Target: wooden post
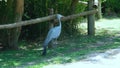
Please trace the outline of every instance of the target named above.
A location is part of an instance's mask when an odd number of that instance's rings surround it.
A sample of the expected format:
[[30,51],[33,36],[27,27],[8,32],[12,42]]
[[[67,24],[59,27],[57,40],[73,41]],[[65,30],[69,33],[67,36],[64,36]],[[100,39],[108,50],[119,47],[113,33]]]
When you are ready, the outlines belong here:
[[[54,27],[54,23],[52,19],[49,23],[50,24],[49,29],[53,28]],[[52,8],[50,9],[49,10],[50,13],[48,14],[53,15],[54,13],[54,9]]]
[[100,19],[102,18],[102,14],[101,7],[101,0],[94,0],[94,8],[97,9],[98,9],[97,18]]
[[[50,21],[49,22],[49,29],[53,28],[54,26],[54,21],[52,20]],[[54,14],[54,10],[55,9],[51,8],[49,10],[49,15],[53,15]],[[48,47],[48,48],[52,48],[54,46],[52,46],[54,41],[52,39],[52,41]]]
[[[89,16],[88,14],[88,35],[94,35],[95,33],[95,23],[94,14],[90,14]],[[88,3],[88,11],[95,9],[93,8],[94,2],[94,0],[89,0]]]

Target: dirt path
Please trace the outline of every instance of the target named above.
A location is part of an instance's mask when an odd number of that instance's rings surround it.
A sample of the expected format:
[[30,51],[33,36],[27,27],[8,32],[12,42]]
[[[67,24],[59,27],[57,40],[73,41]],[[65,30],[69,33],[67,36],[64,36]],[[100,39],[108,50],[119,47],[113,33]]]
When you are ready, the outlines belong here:
[[120,68],[120,48],[115,49],[109,50],[104,53],[97,54],[99,55],[94,54],[94,57],[92,53],[91,57],[88,58],[80,61],[78,62],[76,62],[65,64],[49,65],[42,68],[81,68],[79,67],[86,68],[97,68],[95,67],[100,68]]

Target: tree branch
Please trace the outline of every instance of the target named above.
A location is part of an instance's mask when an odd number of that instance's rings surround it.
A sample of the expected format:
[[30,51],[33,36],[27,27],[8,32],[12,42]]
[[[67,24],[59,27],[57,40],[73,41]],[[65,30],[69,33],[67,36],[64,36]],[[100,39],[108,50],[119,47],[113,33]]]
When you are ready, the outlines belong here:
[[[70,15],[65,17],[64,18],[63,16],[61,20],[64,21],[71,19],[74,19],[78,17],[89,15],[94,14],[98,12],[98,10],[92,10],[84,12],[77,14]],[[55,21],[57,21],[56,19]]]

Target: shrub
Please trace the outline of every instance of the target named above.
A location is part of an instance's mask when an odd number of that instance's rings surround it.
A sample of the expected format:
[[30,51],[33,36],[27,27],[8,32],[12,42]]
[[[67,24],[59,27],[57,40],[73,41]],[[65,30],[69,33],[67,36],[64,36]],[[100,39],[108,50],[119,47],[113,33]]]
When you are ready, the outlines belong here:
[[[76,13],[78,13],[84,10],[85,8],[85,6],[81,4],[78,3],[78,1],[75,5],[74,10],[70,10],[72,9],[71,6],[72,0],[25,0],[25,12],[23,18],[23,20],[33,19],[35,18],[47,16],[49,15],[49,11],[48,10],[49,8],[53,8],[56,15],[58,13],[66,16],[72,14],[71,12]],[[24,38],[31,39],[35,39],[41,37],[41,38],[45,36],[46,36],[47,32],[48,32],[49,24],[48,22],[44,22],[46,23],[42,23],[28,26],[24,27],[23,28],[21,36],[23,38],[24,35]],[[77,30],[77,21],[81,19],[80,18],[72,21],[67,21],[66,23],[62,23],[63,27],[62,28],[62,33],[66,33],[68,34],[72,33],[71,34],[75,32],[71,32],[71,30],[73,31]]]

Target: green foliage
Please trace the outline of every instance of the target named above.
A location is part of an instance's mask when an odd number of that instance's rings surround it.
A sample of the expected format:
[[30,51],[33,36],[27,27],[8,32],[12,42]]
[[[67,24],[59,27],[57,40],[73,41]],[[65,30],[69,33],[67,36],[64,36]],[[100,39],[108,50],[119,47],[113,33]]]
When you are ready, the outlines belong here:
[[119,0],[107,0],[106,3],[107,3],[107,7],[112,9],[116,12],[118,13],[120,10],[120,6],[119,8],[120,5]]
[[[0,2],[0,19],[2,20],[5,13],[6,4],[7,3],[3,0],[1,1]],[[1,24],[4,22],[0,21],[0,25]]]
[[[102,5],[104,9],[102,10],[105,11],[105,13],[109,13],[110,15],[111,13],[119,13],[120,10],[120,7],[119,6],[120,6],[119,0],[105,0],[105,1],[103,1],[103,5]],[[105,9],[105,10],[104,10]]]
[[[75,8],[73,9],[75,10],[71,10],[71,6],[72,0],[25,0],[25,12],[23,18],[23,20],[33,19],[35,18],[47,16],[49,15],[49,9],[53,8],[54,9],[54,13],[57,14],[57,13],[61,14],[65,16],[72,14],[71,12],[75,11],[73,12],[75,13],[79,13],[85,9],[85,6],[81,4],[77,3]],[[41,37],[41,38],[45,36],[46,36],[47,33],[49,28],[49,24],[48,22],[44,22],[44,23],[37,24],[28,26],[27,27],[23,27],[22,33],[21,35],[22,39],[24,37],[28,39],[35,39]],[[70,34],[74,33],[75,30],[77,30],[77,23],[78,25],[77,21],[81,19],[80,18],[78,19],[77,19],[71,22],[72,21],[67,21],[66,23],[62,23],[63,27],[62,25],[63,28],[62,29],[63,32],[61,33],[68,33],[66,34],[72,33]],[[71,31],[73,32],[70,32]]]
[[[77,3],[74,5],[70,5],[72,4],[72,0],[43,0],[45,1],[41,0],[25,0],[25,7],[24,11],[23,20],[27,20],[41,17],[48,16],[50,12],[49,13],[49,9],[53,8],[54,9],[54,13],[57,14],[57,13],[61,14],[65,16],[70,15],[74,13],[78,13],[82,12],[85,8],[85,7],[87,7],[82,4]],[[33,39],[33,40],[39,38],[43,38],[45,37],[47,33],[49,28],[49,23],[47,22],[45,22],[43,23],[31,25],[24,27],[23,26],[22,32],[20,38]],[[77,28],[78,30],[77,25],[78,23],[77,22],[82,18],[78,18],[78,19],[67,21],[64,23],[61,24],[63,25],[62,32],[63,34],[67,34],[69,35],[74,33],[77,32]],[[0,1],[0,10],[2,10],[0,14],[0,16],[1,20],[5,20],[3,19],[2,19],[5,12],[5,8],[6,4],[4,0]],[[74,9],[73,11],[73,7],[71,6],[75,6]]]

